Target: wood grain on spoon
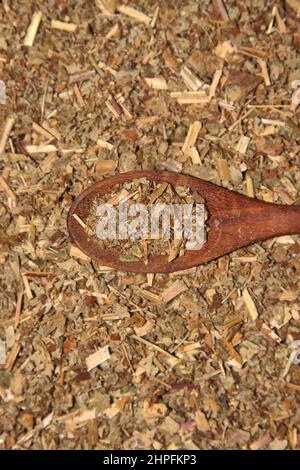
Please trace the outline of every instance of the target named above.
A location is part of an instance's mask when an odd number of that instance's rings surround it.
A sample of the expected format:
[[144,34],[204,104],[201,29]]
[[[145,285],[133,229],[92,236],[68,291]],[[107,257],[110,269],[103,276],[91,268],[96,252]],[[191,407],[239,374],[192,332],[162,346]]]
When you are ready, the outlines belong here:
[[[279,236],[300,233],[300,206],[287,206],[268,203],[257,200],[226,189],[194,177],[170,172],[140,171],[134,171],[110,177],[94,184],[79,195],[70,208],[67,219],[68,229],[71,237],[76,244],[85,254],[102,265],[125,271],[152,273],[181,271],[207,262],[220,257],[237,249],[260,241]],[[171,262],[167,261],[167,256],[157,255],[150,258],[147,266],[143,261],[125,262],[119,260],[119,252],[111,249],[101,249],[99,243],[89,237],[85,229],[78,221],[78,217],[82,220],[86,219],[95,198],[104,195],[118,185],[140,178],[146,178],[157,183],[165,182],[175,185],[181,185],[190,187],[192,192],[197,192],[204,198],[209,217],[207,224],[210,229],[208,233],[207,241],[200,250],[194,250],[186,251],[183,256],[177,258]]]

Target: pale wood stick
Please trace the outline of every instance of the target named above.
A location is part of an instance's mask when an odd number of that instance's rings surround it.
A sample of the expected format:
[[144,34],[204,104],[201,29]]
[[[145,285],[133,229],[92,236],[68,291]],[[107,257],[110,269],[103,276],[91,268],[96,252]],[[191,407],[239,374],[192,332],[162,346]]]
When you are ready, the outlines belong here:
[[8,117],[5,124],[3,132],[1,137],[0,144],[0,154],[4,152],[7,141],[9,137],[11,131],[14,125],[15,121],[16,120],[12,117]]

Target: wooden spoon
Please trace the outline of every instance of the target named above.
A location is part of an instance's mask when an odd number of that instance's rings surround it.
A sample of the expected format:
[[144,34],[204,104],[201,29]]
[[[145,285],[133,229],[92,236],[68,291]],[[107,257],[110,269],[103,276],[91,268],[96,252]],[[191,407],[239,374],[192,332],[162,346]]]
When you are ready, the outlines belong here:
[[[300,206],[286,206],[263,202],[226,189],[194,177],[170,172],[140,171],[134,171],[110,177],[94,184],[81,193],[72,205],[69,211],[67,221],[68,229],[71,237],[78,247],[88,256],[102,265],[129,272],[159,273],[181,271],[210,261],[240,248],[256,242],[279,236],[300,233]],[[167,182],[173,185],[188,186],[192,192],[199,193],[204,199],[209,217],[207,224],[210,229],[208,233],[207,241],[200,250],[194,250],[186,251],[183,256],[177,258],[169,263],[166,255],[152,255],[147,265],[143,261],[125,262],[119,260],[120,251],[109,249],[101,249],[97,240],[94,240],[87,236],[87,232],[74,215],[85,221],[90,212],[92,203],[96,197],[101,196],[114,189],[114,186],[140,178],[146,178],[157,183]]]

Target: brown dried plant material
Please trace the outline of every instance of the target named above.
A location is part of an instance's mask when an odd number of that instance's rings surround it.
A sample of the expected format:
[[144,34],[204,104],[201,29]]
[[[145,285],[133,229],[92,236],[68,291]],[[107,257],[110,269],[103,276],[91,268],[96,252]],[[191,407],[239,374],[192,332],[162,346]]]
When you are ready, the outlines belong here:
[[86,358],[87,371],[88,370],[89,371],[106,361],[110,358],[110,354],[108,345],[107,345],[93,353]]

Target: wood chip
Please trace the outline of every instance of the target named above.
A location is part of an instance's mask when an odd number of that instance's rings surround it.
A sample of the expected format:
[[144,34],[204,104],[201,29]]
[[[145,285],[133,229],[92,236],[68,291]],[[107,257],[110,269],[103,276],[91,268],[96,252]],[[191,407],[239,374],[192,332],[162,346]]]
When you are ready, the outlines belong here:
[[39,11],[34,13],[32,17],[31,22],[27,30],[27,32],[23,42],[24,45],[29,47],[33,46],[34,41],[43,15],[41,11]]
[[224,4],[223,0],[213,0],[213,3],[216,8],[218,11],[221,17],[224,22],[228,22],[229,20],[228,14],[224,5]]
[[253,180],[250,176],[246,175],[246,184],[247,196],[253,198],[255,197],[255,192]]
[[61,22],[63,21],[56,20],[52,20],[51,23],[51,28],[56,29],[63,31],[70,32],[75,32],[77,28],[77,25],[73,23]]
[[167,82],[166,81],[163,77],[159,77],[149,78],[144,77],[144,79],[146,83],[149,87],[150,88],[157,90],[167,90],[168,88]]
[[255,304],[247,288],[244,288],[242,294],[244,302],[252,320],[255,321],[257,320],[258,316],[258,312]]
[[16,308],[15,315],[15,327],[19,327],[18,326],[20,322],[20,318],[22,305],[23,297],[23,289],[20,289],[18,292]]
[[222,181],[227,182],[228,182],[230,177],[229,173],[229,169],[227,160],[219,158],[218,160],[217,158],[217,164],[220,177]]
[[182,293],[188,289],[185,283],[181,280],[177,280],[170,286],[166,289],[165,289],[161,295],[162,301],[165,303],[167,303],[174,299],[174,298]]
[[240,138],[238,143],[236,147],[237,152],[241,153],[242,154],[246,154],[247,149],[250,141],[250,138],[246,136],[242,135]]
[[275,15],[276,20],[278,27],[279,30],[281,34],[286,34],[287,31],[286,26],[283,20],[280,15],[279,10],[277,6],[274,6],[273,9],[272,14]]
[[131,339],[132,338],[138,341],[155,350],[167,356],[169,360],[170,360],[172,365],[176,365],[179,361],[176,357],[171,354],[155,344],[152,343],[136,335],[131,335]]
[[85,81],[89,80],[95,76],[95,70],[91,69],[93,70],[87,70],[85,71],[72,74],[69,77],[69,83],[72,84],[79,82]]
[[168,184],[169,183],[165,182],[159,185],[151,195],[149,199],[149,204],[153,204],[157,199],[158,198],[162,195],[168,186]]
[[196,74],[187,66],[185,66],[181,69],[180,73],[183,79],[185,84],[190,91],[198,91],[204,84],[204,82],[198,78]]
[[84,261],[90,261],[90,258],[85,254],[77,247],[72,245],[70,249],[70,256],[78,258]]
[[32,124],[32,128],[36,133],[41,135],[46,138],[46,139],[50,141],[55,139],[55,137],[49,132],[37,123],[33,122]]
[[5,368],[9,370],[12,370],[16,360],[21,348],[21,346],[19,343],[15,343],[8,354],[6,363]]
[[270,86],[271,84],[271,83],[268,71],[266,62],[264,60],[260,59],[258,59],[259,66],[260,66],[263,78],[266,86]]
[[102,139],[98,139],[97,141],[97,145],[100,149],[101,148],[111,151],[114,147],[113,144],[112,144],[109,142]]
[[109,347],[107,345],[93,353],[86,358],[87,371],[88,370],[89,371],[101,364],[105,361],[109,359],[110,357]]
[[144,405],[144,415],[145,419],[150,419],[163,418],[167,413],[167,408],[165,404],[161,403],[153,403],[149,400],[145,400]]
[[6,346],[6,342],[1,339],[0,340],[0,365],[5,365],[7,360]]
[[151,23],[151,18],[139,11],[134,8],[125,5],[121,5],[117,7],[117,9],[120,13],[130,17],[131,18],[135,19],[136,21],[145,23],[148,27]]
[[112,15],[115,13],[116,5],[116,0],[96,0],[96,5],[101,11],[104,15]]
[[73,86],[73,90],[78,103],[80,107],[84,107],[85,105],[85,103],[79,88],[76,83]]
[[2,154],[5,150],[6,144],[8,140],[10,134],[15,122],[15,119],[12,117],[8,117],[5,123],[4,129],[0,140],[0,154]]
[[26,294],[28,299],[29,300],[33,299],[33,296],[28,279],[26,275],[24,275],[22,276],[25,289]]
[[202,126],[200,121],[195,121],[194,123],[190,125],[189,130],[182,148],[182,152],[185,153],[192,147],[195,145],[197,138]]
[[195,165],[202,164],[200,156],[198,151],[196,147],[192,147],[188,149],[186,153],[191,159],[193,164]]
[[204,91],[198,91],[194,92],[190,91],[191,92],[185,91],[187,92],[172,92],[170,93],[170,97],[176,99],[179,104],[205,104],[209,102],[209,98],[206,92]]

